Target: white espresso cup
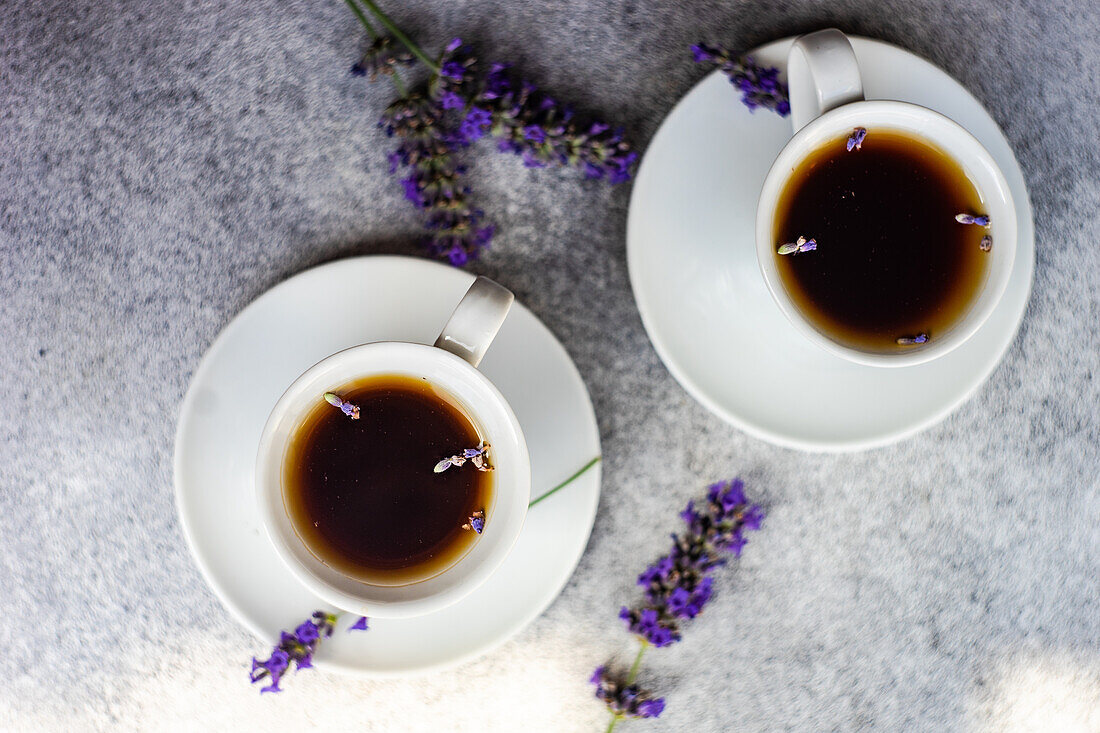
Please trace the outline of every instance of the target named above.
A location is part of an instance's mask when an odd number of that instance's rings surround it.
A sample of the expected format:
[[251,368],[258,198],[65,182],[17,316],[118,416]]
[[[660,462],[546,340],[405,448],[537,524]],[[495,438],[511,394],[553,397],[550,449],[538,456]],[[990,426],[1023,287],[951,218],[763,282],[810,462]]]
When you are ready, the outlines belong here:
[[[1011,274],[1017,246],[1017,223],[1015,207],[1007,182],[992,157],[977,139],[950,118],[922,106],[898,101],[864,100],[860,69],[849,39],[837,29],[826,29],[797,38],[788,54],[787,74],[794,135],[778,155],[763,183],[756,214],[756,240],[758,261],[768,288],[781,311],[801,334],[819,346],[850,361],[873,366],[897,367],[922,363],[944,355],[970,338],[992,313],[1004,293]],[[781,279],[775,260],[778,243],[773,241],[777,204],[789,178],[808,154],[862,126],[872,132],[883,129],[922,139],[943,151],[960,166],[979,194],[984,214],[989,215],[994,242],[984,280],[965,311],[948,330],[934,334],[927,343],[887,352],[866,351],[840,342],[818,328],[800,311]]]
[[[460,600],[483,582],[502,564],[522,530],[530,497],[530,460],[524,436],[514,413],[497,388],[476,368],[503,322],[514,299],[514,294],[487,278],[479,277],[461,300],[433,346],[402,342],[375,342],[352,347],[325,358],[296,379],[277,402],[263,430],[256,460],[256,492],[262,522],[280,558],[304,586],[329,604],[353,613],[375,617],[409,617],[430,613]],[[463,555],[431,577],[398,585],[375,585],[351,577],[325,563],[309,549],[296,530],[286,507],[284,472],[288,447],[298,427],[325,393],[372,375],[397,375],[422,378],[444,392],[471,418],[482,437],[492,446],[493,486],[482,533]]]

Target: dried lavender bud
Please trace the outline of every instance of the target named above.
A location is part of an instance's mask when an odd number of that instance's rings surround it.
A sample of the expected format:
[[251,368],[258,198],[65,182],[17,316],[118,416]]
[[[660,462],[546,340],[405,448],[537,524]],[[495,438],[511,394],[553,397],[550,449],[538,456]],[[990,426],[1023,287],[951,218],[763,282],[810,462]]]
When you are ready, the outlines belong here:
[[905,336],[897,338],[896,343],[903,346],[924,344],[930,340],[928,335],[922,332],[914,336]]
[[403,45],[398,45],[391,37],[383,36],[374,39],[360,60],[350,68],[350,73],[355,76],[368,76],[373,82],[379,75],[388,76],[394,74],[398,66],[409,65],[415,62],[413,55],[406,50]]
[[364,631],[368,630],[368,617],[362,615],[356,622],[348,627],[347,631]]
[[817,244],[815,239],[806,239],[805,237],[799,236],[796,242],[782,244],[777,250],[777,254],[782,255],[789,255],[808,252],[816,250]]
[[958,223],[969,225],[976,225],[988,228],[990,225],[990,217],[986,215],[973,215],[965,213],[959,213],[955,218]]
[[480,509],[471,514],[466,523],[462,525],[462,529],[467,530],[471,530],[480,535],[483,532],[485,524],[485,510]]
[[855,129],[848,139],[846,145],[847,151],[860,150],[862,144],[867,134],[867,129],[860,127]]
[[323,396],[328,403],[340,409],[346,415],[354,420],[358,420],[360,416],[360,409],[358,406],[343,400],[337,395],[331,392],[326,392]]
[[730,78],[730,83],[742,93],[741,101],[752,111],[758,108],[771,109],[782,117],[788,116],[790,108],[787,86],[778,81],[779,70],[774,67],[763,67],[756,65],[750,57],[738,57],[729,50],[721,47],[704,44],[692,45],[693,58],[698,63],[714,63]]
[[980,249],[984,252],[988,252],[991,251],[993,244],[993,240],[991,236],[987,234],[982,237],[979,244]]
[[637,685],[629,684],[612,676],[605,666],[599,666],[594,672],[589,682],[596,686],[595,696],[605,704],[616,717],[647,718],[656,718],[663,712],[665,705],[664,698],[653,698],[650,692],[639,689]]
[[488,459],[488,452],[491,446],[488,442],[481,441],[477,447],[464,449],[458,454],[443,459],[436,464],[433,470],[436,473],[441,473],[453,466],[460,467],[469,460],[479,471],[490,471],[494,470]]

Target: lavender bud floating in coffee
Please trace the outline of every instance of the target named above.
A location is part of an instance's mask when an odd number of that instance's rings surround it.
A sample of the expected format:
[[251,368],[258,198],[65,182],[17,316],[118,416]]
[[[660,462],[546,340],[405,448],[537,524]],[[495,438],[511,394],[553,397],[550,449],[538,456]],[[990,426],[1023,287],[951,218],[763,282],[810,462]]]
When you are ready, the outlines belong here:
[[867,129],[860,127],[855,129],[846,142],[846,149],[848,152],[859,151],[867,134]]
[[782,255],[789,255],[813,251],[817,249],[817,244],[815,239],[806,239],[805,237],[799,236],[796,242],[781,244],[776,253]]
[[926,343],[929,341],[929,336],[925,333],[920,333],[915,336],[905,336],[897,338],[896,342],[898,345],[905,346],[918,345]]
[[466,448],[459,454],[445,458],[437,463],[434,468],[434,473],[441,473],[453,466],[460,467],[469,460],[479,471],[492,471],[493,467],[488,461],[488,450],[492,447],[488,443],[481,441],[476,448]]
[[973,215],[965,213],[960,213],[955,216],[955,220],[960,223],[966,225],[975,225],[987,228],[990,226],[990,217],[986,215]]
[[342,400],[339,396],[332,392],[326,392],[323,396],[328,403],[338,408],[353,420],[358,420],[360,416],[359,407],[349,402]]
[[991,236],[987,234],[983,236],[979,243],[979,247],[983,252],[987,252],[991,251],[993,244],[993,240]]
[[483,532],[485,524],[485,513],[483,509],[480,509],[471,514],[466,523],[462,525],[462,529],[467,530],[471,530],[480,535]]

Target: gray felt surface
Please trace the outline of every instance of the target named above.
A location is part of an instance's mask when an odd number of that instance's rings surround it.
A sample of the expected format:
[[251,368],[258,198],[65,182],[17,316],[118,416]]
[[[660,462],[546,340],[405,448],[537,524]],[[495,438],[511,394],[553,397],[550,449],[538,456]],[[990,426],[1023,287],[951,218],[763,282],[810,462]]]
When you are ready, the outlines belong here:
[[274,730],[597,730],[607,721],[585,681],[594,666],[609,659],[625,664],[633,646],[616,617],[619,604],[635,599],[634,576],[665,544],[679,508],[712,480],[740,474],[771,513],[740,563],[719,575],[717,598],[677,646],[648,656],[641,679],[669,700],[661,721],[627,725],[640,731],[806,730],[1100,731],[1100,336],[1100,52],[1100,12],[1092,0],[895,0],[691,2],[391,2],[394,16],[431,49],[458,33],[583,110],[618,121],[643,148],[669,107],[704,73],[690,62],[687,45],[703,38],[740,48],[829,25],[900,44],[944,67],[987,105],[1017,151],[1034,203],[1038,236],[1036,282],[1021,334],[987,384],[943,424],[894,447],[853,455],[810,455],[772,447],[727,426],[691,400],[665,370],[646,338],[630,293],[625,263],[626,186],[611,189],[570,175],[525,170],[517,159],[478,149],[471,184],[500,229],[494,251],[471,269],[501,280],[550,325],[575,359],[593,395],[606,455],[604,494],[588,551],[561,597],[530,627],[487,659],[422,679],[370,682],[316,671],[295,677],[282,697],[261,697],[246,683],[247,661],[265,647],[227,616],[184,547],[173,499],[171,458],[177,408],[200,358],[221,328],[257,294],[310,265],[358,253],[417,253],[418,219],[385,169],[387,141],[373,124],[393,92],[346,73],[364,44],[358,23],[338,0],[225,2],[7,0],[0,4],[0,530],[0,728],[15,730]]

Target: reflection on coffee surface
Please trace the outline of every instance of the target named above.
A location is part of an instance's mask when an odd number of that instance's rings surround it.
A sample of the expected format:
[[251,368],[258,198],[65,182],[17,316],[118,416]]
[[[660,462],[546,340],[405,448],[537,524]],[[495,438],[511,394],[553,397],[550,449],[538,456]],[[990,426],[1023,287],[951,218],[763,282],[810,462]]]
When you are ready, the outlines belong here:
[[958,163],[934,145],[910,134],[890,130],[857,128],[848,136],[828,142],[804,158],[793,171],[780,194],[774,221],[775,261],[784,286],[796,306],[816,328],[840,344],[872,352],[889,352],[916,347],[946,332],[965,315],[985,281],[992,237],[979,193]]
[[490,506],[493,478],[486,453],[477,466],[469,461],[445,471],[436,471],[441,459],[475,449],[484,438],[468,415],[451,396],[422,379],[399,375],[372,376],[337,388],[309,412],[290,440],[283,467],[284,501],[295,530],[314,556],[348,576],[373,584],[396,585],[425,579],[445,570],[472,548],[485,522],[484,510]]

